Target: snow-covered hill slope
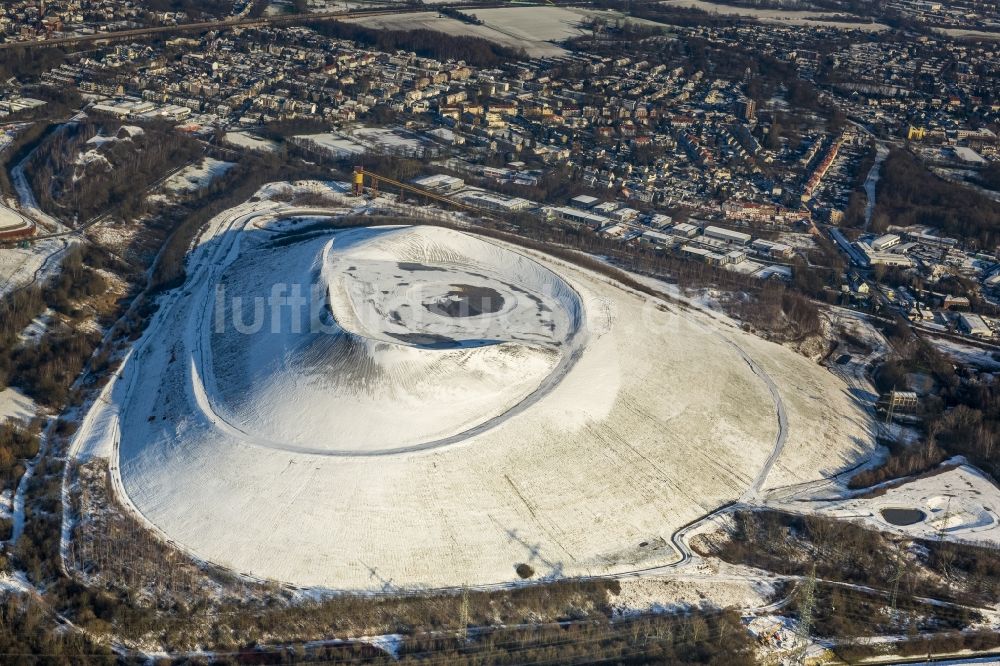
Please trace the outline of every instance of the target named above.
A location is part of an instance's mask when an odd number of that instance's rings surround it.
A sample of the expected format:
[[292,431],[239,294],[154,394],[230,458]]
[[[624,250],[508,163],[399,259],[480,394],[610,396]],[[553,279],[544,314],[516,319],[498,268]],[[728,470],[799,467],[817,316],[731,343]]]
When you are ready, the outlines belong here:
[[[517,580],[515,565],[526,561],[543,577],[623,572],[674,561],[670,535],[688,522],[762,488],[812,480],[852,464],[871,447],[869,423],[841,380],[807,359],[708,315],[631,291],[608,278],[544,254],[472,235],[432,227],[329,230],[286,219],[307,213],[266,201],[246,204],[215,218],[191,256],[186,286],[167,295],[142,340],[79,431],[78,453],[109,456],[120,494],[165,537],[206,559],[242,572],[301,585],[360,590],[476,585]],[[293,300],[295,285],[319,296],[297,320],[281,299]],[[261,297],[262,325],[254,331],[254,301]],[[234,312],[244,313],[238,332]]]
[[288,450],[363,455],[426,448],[462,440],[471,428],[496,421],[528,397],[537,402],[571,366],[585,339],[578,296],[558,276],[522,255],[474,237],[442,229],[379,227],[319,235],[275,250],[269,242],[250,240],[224,273],[208,310],[216,314],[208,337],[199,348],[197,366],[211,410],[240,431],[249,443]]

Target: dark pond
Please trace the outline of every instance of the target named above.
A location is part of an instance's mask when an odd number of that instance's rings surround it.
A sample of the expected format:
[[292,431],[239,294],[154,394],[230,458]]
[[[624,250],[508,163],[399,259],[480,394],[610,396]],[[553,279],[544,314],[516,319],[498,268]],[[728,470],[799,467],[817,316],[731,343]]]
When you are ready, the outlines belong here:
[[922,511],[918,509],[908,508],[887,508],[879,510],[883,518],[891,524],[899,526],[906,526],[915,524],[921,522],[926,518],[926,514]]

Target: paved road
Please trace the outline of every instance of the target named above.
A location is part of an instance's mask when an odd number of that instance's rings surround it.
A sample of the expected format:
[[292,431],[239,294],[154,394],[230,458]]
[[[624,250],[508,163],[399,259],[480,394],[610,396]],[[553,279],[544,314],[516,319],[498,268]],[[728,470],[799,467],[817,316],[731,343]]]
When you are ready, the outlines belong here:
[[775,407],[778,424],[775,446],[767,460],[748,490],[740,499],[740,503],[755,503],[759,501],[760,491],[767,477],[783,450],[787,437],[788,423],[784,404],[777,385],[769,375],[741,348],[731,341],[730,343],[742,357],[751,369],[765,384],[771,394]]

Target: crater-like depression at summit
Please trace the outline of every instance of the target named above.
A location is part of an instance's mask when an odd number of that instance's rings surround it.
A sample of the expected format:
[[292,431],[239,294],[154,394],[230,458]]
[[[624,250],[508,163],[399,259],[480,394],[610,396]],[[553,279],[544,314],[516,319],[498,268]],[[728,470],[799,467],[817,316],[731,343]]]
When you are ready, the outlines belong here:
[[375,227],[343,230],[324,238],[277,246],[269,242],[245,251],[225,269],[210,305],[214,327],[202,347],[205,391],[214,412],[252,441],[265,446],[352,455],[387,453],[446,444],[495,424],[514,408],[524,408],[553,387],[571,366],[586,337],[580,296],[556,274],[529,258],[488,241],[444,229],[413,227]]

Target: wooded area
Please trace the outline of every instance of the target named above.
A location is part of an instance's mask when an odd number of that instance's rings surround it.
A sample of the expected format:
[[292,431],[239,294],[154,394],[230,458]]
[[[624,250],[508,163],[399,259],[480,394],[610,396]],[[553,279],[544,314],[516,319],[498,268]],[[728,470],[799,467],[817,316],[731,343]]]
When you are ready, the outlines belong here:
[[[934,390],[922,398],[920,412],[922,437],[920,445],[894,445],[884,466],[860,473],[852,480],[851,487],[863,487],[905,474],[914,474],[929,470],[947,457],[961,455],[992,476],[994,480],[1000,479],[1000,393],[1000,379],[993,373],[972,375],[961,369],[957,370],[951,360],[926,341],[909,335],[908,328],[895,327],[887,331],[898,356],[880,365],[875,375],[876,387],[883,392],[906,386],[906,376],[912,373],[921,373],[933,379]],[[901,337],[891,335],[891,330],[904,331]]]
[[[898,594],[904,597],[930,597],[973,606],[993,604],[1000,590],[1000,550],[933,540],[913,540],[920,548],[908,548],[906,541],[850,521],[813,515],[804,516],[773,510],[741,510],[733,514],[733,529],[718,539],[703,539],[696,544],[699,552],[719,557],[728,562],[744,564],[787,575],[810,576],[814,569],[817,578],[886,590],[888,582],[901,572]],[[855,627],[839,635],[866,635],[866,628]]]
[[[13,384],[44,406],[59,407],[66,401],[70,385],[89,358],[101,334],[95,331],[80,331],[69,324],[80,316],[78,309],[81,300],[106,292],[106,281],[98,270],[113,261],[107,254],[93,246],[80,245],[69,250],[63,260],[61,273],[42,288],[31,288],[17,292],[0,303],[0,311],[6,316],[0,317],[0,388]],[[19,336],[32,320],[40,316],[46,308],[51,311],[43,335],[36,341],[22,341]]]
[[156,123],[142,124],[139,132],[122,130],[120,122],[109,120],[86,120],[64,125],[44,139],[27,164],[26,174],[42,208],[55,217],[73,222],[82,222],[114,208],[124,219],[133,219],[146,210],[146,189],[172,170],[201,156],[204,151],[197,141],[167,125]]
[[53,621],[52,612],[44,607],[29,596],[8,592],[0,593],[0,654],[4,655],[4,663],[14,666],[32,666],[39,663],[56,664],[77,664],[110,665],[118,663],[108,646],[94,644],[78,631],[67,631],[58,623]]
[[881,167],[881,175],[877,188],[876,206],[873,217],[873,230],[883,232],[888,224],[900,226],[925,225],[936,228],[944,234],[971,241],[983,248],[992,248],[1000,242],[1000,206],[982,194],[968,187],[947,181],[930,172],[916,157],[906,150],[893,149]]

